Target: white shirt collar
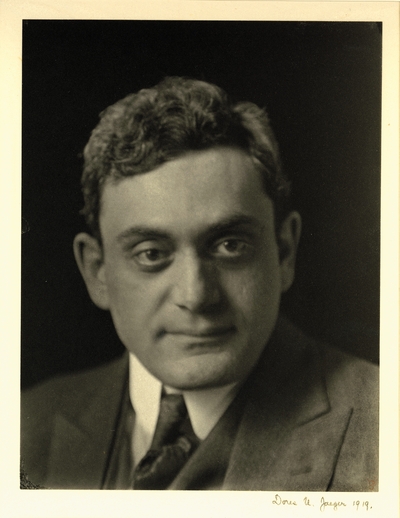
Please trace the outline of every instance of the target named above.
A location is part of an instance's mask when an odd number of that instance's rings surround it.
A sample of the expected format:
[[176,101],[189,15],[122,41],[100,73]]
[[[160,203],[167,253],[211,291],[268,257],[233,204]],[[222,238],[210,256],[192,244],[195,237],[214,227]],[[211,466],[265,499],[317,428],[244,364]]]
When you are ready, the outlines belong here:
[[[149,448],[156,427],[162,388],[161,382],[152,375],[138,360],[134,355],[130,353],[130,368],[129,385],[130,397],[135,413],[135,422],[132,447],[135,463],[143,457]],[[182,391],[193,429],[198,438],[202,440],[208,435],[234,398],[238,389],[238,384],[234,383],[221,387],[191,391]],[[165,387],[167,392],[176,390]]]

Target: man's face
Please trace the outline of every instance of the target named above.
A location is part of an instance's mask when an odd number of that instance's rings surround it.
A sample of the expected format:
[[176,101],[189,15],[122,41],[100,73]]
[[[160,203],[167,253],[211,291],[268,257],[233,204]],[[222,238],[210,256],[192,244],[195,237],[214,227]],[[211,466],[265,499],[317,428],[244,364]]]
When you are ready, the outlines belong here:
[[241,150],[230,148],[215,148],[203,151],[190,152],[147,173],[106,184],[102,197],[100,224],[104,254],[100,274],[106,288],[107,301],[118,335],[124,344],[151,373],[167,385],[183,389],[207,388],[244,380],[257,361],[275,326],[282,288],[280,263],[274,228],[273,205],[263,189],[260,175],[249,156]]

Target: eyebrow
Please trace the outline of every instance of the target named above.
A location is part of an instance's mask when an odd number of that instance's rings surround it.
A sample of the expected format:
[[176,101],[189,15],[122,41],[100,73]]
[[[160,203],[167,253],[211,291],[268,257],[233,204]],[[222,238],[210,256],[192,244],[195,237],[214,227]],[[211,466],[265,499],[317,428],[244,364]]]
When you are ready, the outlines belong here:
[[250,226],[255,227],[260,230],[263,230],[265,225],[260,222],[259,220],[254,217],[241,214],[237,214],[222,220],[208,227],[206,232],[211,234],[226,231],[242,226]]
[[167,239],[170,237],[168,233],[159,229],[143,226],[132,226],[118,235],[117,240],[118,242],[122,242],[127,240],[135,236],[141,236],[149,238],[158,239]]
[[[241,226],[251,226],[261,231],[266,226],[254,217],[242,214],[235,214],[208,226],[202,234],[212,234],[223,233],[224,231],[228,231]],[[117,236],[117,242],[123,242],[135,236],[142,236],[151,239],[170,239],[171,235],[166,231],[159,228],[139,225],[137,226],[133,226],[124,231]]]

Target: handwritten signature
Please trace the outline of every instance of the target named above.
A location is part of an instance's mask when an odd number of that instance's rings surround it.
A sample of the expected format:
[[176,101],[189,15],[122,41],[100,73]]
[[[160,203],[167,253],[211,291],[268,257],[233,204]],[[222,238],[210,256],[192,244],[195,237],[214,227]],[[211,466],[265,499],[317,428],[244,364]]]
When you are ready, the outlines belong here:
[[[307,496],[302,499],[298,505],[298,501],[294,499],[288,499],[282,498],[279,494],[275,494],[272,504],[279,506],[295,506],[302,505],[311,507],[315,507],[311,499]],[[339,508],[346,507],[349,505],[342,501],[333,501],[327,500],[322,496],[318,503],[319,507],[319,511],[323,512],[327,509],[331,509],[336,512]],[[372,508],[368,501],[362,501],[364,502],[358,501],[353,501],[353,506],[357,511],[362,508],[368,511]]]

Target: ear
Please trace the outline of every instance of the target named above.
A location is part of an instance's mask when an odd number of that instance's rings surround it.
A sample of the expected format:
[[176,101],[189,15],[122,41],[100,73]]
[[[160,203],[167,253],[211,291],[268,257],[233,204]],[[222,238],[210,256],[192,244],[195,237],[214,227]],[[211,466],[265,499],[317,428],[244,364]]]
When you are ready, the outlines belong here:
[[105,279],[105,275],[102,249],[97,239],[86,233],[80,233],[75,237],[73,245],[74,253],[77,264],[81,274],[84,280],[89,294],[94,304],[100,308],[105,310],[109,309],[109,304],[107,286]]
[[281,277],[281,292],[284,293],[290,288],[293,282],[295,273],[295,266],[297,249],[301,233],[301,217],[298,212],[292,211],[285,219],[282,224],[278,233],[278,241],[280,265]]

